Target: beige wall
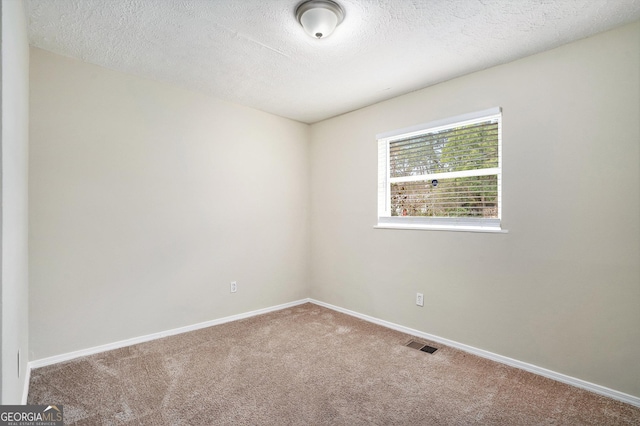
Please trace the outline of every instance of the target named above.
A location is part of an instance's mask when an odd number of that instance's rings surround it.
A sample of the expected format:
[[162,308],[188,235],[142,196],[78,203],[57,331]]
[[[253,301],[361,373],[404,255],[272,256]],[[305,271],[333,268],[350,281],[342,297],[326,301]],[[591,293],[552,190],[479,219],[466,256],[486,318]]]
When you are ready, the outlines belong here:
[[[31,75],[30,271],[31,275],[30,321],[32,360],[294,301],[308,296],[308,126],[296,122],[159,83],[120,73],[32,48]],[[230,294],[229,283],[238,280],[238,293]]]
[[[640,22],[515,62],[479,72],[313,125],[311,140],[311,295],[316,299],[609,387],[636,396],[640,396],[640,179]],[[372,229],[376,222],[377,133],[496,106],[503,107],[503,224],[509,234]],[[425,293],[425,307],[415,306],[415,292]]]
[[[470,75],[309,126],[179,89],[32,49],[31,71],[30,236],[30,338],[32,360],[310,297],[533,364],[640,397],[640,308],[640,51],[640,22],[554,50]],[[502,106],[504,150],[503,223],[508,235],[427,231],[376,230],[377,133],[495,106]],[[425,293],[425,308],[415,307],[415,292]],[[239,282],[238,294],[228,293],[231,279]]]
[[[29,50],[25,12],[21,1],[2,0],[1,5],[1,91],[2,95],[1,118],[1,213],[2,261],[1,274],[2,288],[0,300],[1,320],[1,404],[21,404],[28,358],[28,230],[28,172],[29,72]],[[18,351],[20,351],[20,365],[18,368]]]

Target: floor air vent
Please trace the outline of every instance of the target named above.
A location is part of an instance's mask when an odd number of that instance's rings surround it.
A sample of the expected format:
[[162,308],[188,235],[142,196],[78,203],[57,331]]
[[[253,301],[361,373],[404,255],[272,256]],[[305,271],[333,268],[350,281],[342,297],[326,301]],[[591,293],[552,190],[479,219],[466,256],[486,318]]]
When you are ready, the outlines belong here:
[[437,348],[433,347],[417,341],[411,340],[405,346],[425,352],[432,354],[436,351],[437,351]]

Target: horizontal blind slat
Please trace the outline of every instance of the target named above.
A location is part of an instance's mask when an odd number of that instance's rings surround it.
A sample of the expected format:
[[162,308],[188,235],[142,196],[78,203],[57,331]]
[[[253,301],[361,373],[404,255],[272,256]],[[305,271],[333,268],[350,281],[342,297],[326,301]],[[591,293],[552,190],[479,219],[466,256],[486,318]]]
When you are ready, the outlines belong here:
[[463,170],[489,168],[498,166],[499,145],[498,122],[493,120],[486,122],[429,133],[395,141],[389,143],[389,175],[394,178],[405,176],[411,176],[441,172],[451,172]]
[[435,146],[444,145],[448,139],[453,139],[459,142],[464,141],[471,142],[479,140],[477,139],[498,140],[498,129],[492,129],[482,132],[474,132],[467,135],[444,134],[434,135],[430,137],[422,136],[399,141],[390,142],[390,149],[392,152],[402,150],[410,149],[416,146]]

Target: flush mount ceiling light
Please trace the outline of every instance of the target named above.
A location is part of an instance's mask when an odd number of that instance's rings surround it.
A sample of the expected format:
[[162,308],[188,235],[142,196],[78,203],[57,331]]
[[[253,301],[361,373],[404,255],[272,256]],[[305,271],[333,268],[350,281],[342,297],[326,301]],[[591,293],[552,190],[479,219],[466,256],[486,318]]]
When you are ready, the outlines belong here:
[[308,34],[318,39],[328,37],[342,21],[344,18],[344,12],[340,5],[330,0],[308,0],[301,3],[296,9],[296,18],[301,25]]

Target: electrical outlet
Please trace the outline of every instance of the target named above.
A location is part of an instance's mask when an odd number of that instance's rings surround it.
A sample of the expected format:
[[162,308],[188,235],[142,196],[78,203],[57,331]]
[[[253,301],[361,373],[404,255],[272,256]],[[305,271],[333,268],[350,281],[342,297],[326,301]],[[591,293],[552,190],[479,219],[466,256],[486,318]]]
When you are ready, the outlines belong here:
[[233,293],[237,292],[237,283],[236,281],[232,281],[230,284],[230,292]]
[[424,297],[422,293],[417,293],[416,296],[416,305],[419,306],[424,306]]

